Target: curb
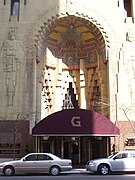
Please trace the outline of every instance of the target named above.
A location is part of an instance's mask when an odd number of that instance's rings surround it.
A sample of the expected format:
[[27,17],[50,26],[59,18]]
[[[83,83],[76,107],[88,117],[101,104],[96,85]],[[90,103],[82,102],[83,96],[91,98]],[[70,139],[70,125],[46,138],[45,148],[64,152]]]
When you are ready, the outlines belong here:
[[[70,174],[80,174],[81,172],[82,174],[85,173],[85,174],[90,173],[88,171],[86,171],[86,169],[78,169],[78,168],[77,169],[75,168],[69,171],[64,172],[64,173],[70,173]],[[63,173],[63,172],[62,173]]]

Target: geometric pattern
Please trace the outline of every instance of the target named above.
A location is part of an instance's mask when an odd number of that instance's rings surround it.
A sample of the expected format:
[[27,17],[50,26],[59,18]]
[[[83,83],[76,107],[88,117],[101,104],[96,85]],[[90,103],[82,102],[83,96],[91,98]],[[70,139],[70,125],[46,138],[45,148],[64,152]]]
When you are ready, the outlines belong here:
[[85,59],[86,61],[86,65],[88,68],[92,64],[96,62],[97,62],[97,55],[102,53],[102,57],[105,58],[105,42],[103,37],[99,29],[93,23],[88,20],[78,17],[70,15],[69,16],[58,19],[54,21],[49,25],[48,29],[44,29],[44,31],[42,31],[43,36],[41,37],[41,41],[40,43],[44,45],[42,46],[47,46],[51,51],[53,55],[57,58],[62,59],[64,63],[65,63],[69,66],[78,66],[79,64],[79,60],[81,59]]

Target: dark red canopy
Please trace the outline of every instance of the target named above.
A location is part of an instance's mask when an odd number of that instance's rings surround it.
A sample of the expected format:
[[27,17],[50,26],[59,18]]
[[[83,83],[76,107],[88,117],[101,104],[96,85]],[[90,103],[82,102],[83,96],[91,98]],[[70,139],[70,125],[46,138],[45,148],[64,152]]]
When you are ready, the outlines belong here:
[[88,110],[82,109],[66,109],[54,113],[48,116],[36,124],[32,131],[32,134],[35,136],[43,136],[41,135],[50,136],[98,136],[115,136],[119,135],[120,132],[117,126],[104,116],[96,112]]

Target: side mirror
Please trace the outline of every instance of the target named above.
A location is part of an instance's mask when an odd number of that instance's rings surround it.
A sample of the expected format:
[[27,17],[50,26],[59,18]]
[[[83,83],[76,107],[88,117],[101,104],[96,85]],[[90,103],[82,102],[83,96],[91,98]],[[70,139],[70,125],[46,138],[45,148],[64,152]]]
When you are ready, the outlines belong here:
[[26,161],[25,157],[24,159],[23,157],[23,161]]

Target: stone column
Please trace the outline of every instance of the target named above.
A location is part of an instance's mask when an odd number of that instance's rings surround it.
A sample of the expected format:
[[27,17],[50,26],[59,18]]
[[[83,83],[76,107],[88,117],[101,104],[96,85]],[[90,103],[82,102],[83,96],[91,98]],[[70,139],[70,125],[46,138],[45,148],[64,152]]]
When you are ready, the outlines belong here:
[[101,105],[101,109],[102,115],[103,113],[106,117],[108,114],[108,110],[109,106],[108,95],[109,89],[107,81],[108,73],[107,75],[108,70],[107,72],[107,66],[103,61],[102,55],[99,55],[98,58],[98,72],[100,80],[100,84],[101,98],[102,100]]
[[80,59],[80,100],[79,98],[80,102],[80,108],[85,109],[86,109],[86,89],[85,74],[85,64],[83,59]]
[[36,121],[35,117],[36,119],[36,88],[37,90],[36,85],[36,51],[34,48],[31,60],[33,61],[32,66],[33,70],[32,68],[31,77],[31,81],[32,79],[31,86],[31,102],[30,100],[31,104],[30,119],[30,134],[32,133],[32,129],[35,125]]
[[39,122],[37,121],[41,120],[41,103],[42,95],[43,81],[44,80],[43,77],[43,65],[41,62],[37,64],[36,65],[37,68],[35,70],[37,75],[36,80],[36,91],[35,89],[36,97],[36,121]]
[[56,74],[57,73],[56,85],[55,94],[55,111],[58,111],[62,109],[62,104],[63,106],[62,101],[63,101],[62,96],[62,59],[57,59],[57,67],[56,72],[57,70]]

